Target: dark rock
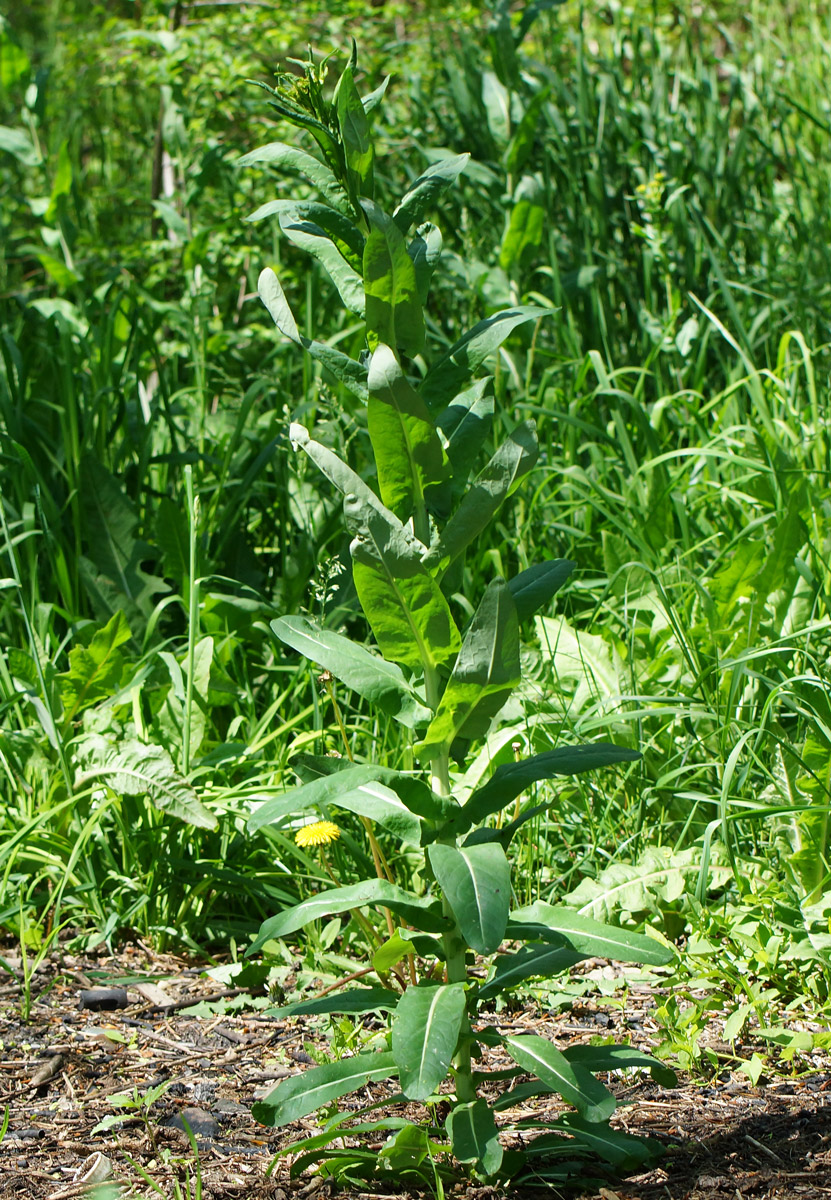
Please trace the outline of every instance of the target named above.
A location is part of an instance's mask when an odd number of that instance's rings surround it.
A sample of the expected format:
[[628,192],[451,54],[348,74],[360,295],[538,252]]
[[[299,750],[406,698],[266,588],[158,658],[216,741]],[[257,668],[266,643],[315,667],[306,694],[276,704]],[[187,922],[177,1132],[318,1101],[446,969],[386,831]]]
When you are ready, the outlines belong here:
[[205,1138],[215,1138],[219,1132],[219,1124],[211,1114],[201,1109],[194,1107],[187,1107],[166,1120],[162,1123],[164,1127],[185,1131],[185,1122],[186,1120],[194,1136]]

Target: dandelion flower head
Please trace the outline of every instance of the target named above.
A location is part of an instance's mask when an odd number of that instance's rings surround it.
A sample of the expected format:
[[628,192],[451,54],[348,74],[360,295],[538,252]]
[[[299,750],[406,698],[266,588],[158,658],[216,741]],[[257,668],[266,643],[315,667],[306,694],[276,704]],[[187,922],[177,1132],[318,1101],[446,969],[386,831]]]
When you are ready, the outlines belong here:
[[295,841],[298,846],[303,847],[326,845],[340,838],[340,830],[337,825],[329,821],[320,821],[302,827],[295,833]]

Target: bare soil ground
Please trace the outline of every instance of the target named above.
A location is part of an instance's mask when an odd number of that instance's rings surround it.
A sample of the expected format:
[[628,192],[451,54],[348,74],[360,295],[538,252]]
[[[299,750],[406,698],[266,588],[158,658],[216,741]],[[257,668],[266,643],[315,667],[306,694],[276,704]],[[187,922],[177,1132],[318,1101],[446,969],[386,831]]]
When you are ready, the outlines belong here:
[[[313,1118],[283,1131],[264,1128],[252,1120],[251,1105],[288,1074],[305,1069],[311,1060],[303,1044],[315,1040],[314,1025],[301,1018],[284,1021],[249,1013],[194,1017],[186,1008],[218,991],[196,965],[168,956],[154,956],[141,947],[129,947],[117,958],[80,959],[59,951],[34,976],[29,1021],[21,1020],[22,983],[0,979],[0,1121],[7,1105],[10,1125],[0,1148],[0,1200],[69,1200],[84,1195],[91,1183],[108,1175],[134,1196],[173,1196],[195,1180],[193,1150],[176,1122],[184,1111],[198,1137],[202,1200],[272,1200],[328,1194],[329,1183],[307,1176],[291,1180],[286,1158],[267,1174],[276,1150],[316,1129]],[[681,1078],[678,1089],[664,1091],[648,1079],[613,1083],[622,1105],[614,1120],[624,1129],[656,1138],[667,1150],[659,1165],[648,1173],[579,1193],[584,1200],[807,1200],[831,1197],[831,1063],[815,1060],[815,1073],[754,1088],[744,1076],[725,1072],[708,1087]],[[504,1029],[532,1028],[563,1044],[614,1031],[647,1050],[653,1045],[652,992],[631,988],[625,1009],[598,1008],[589,1001],[552,1015],[530,1008],[505,1018]],[[109,1097],[138,1087],[140,1093],[166,1081],[170,1086],[149,1112],[150,1132],[137,1117],[118,1127],[94,1131],[97,1124],[117,1111]],[[143,976],[163,980],[163,985],[142,983],[127,987],[128,1007],[113,1012],[79,1008],[81,990]],[[456,1194],[470,1200],[500,1200],[501,1192],[461,1184]],[[523,1197],[558,1195],[524,1189]],[[364,1099],[384,1097],[375,1085]]]

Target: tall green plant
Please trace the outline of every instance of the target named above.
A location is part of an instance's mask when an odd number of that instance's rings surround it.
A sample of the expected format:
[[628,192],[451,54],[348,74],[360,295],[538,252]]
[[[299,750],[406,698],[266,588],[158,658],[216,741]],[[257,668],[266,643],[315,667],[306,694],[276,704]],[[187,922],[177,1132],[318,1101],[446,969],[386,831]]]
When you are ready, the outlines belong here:
[[[666,964],[672,954],[664,945],[543,903],[512,909],[510,849],[513,835],[550,802],[521,804],[522,792],[541,781],[638,759],[637,751],[610,744],[567,746],[499,766],[485,783],[465,790],[453,768],[485,734],[521,681],[520,626],[548,604],[574,567],[568,560],[544,560],[510,579],[493,578],[465,625],[456,601],[465,554],[491,527],[500,508],[537,462],[537,437],[532,421],[516,425],[477,474],[472,470],[490,432],[494,401],[488,378],[472,380],[515,328],[550,314],[532,306],[503,310],[476,325],[426,365],[428,287],[442,248],[439,230],[424,219],[465,168],[466,156],[440,160],[415,181],[390,214],[373,201],[374,147],[369,118],[386,85],[361,98],[355,85],[355,49],[329,100],[324,90],[325,69],[308,60],[301,76],[280,76],[271,101],[282,117],[312,134],[318,155],[275,142],[245,157],[297,171],[316,186],[321,200],[272,200],[255,215],[277,214],[283,233],[322,262],[346,306],[365,321],[366,348],[358,359],[300,332],[274,270],[260,275],[260,296],[283,334],[302,346],[366,406],[366,421],[377,468],[377,491],[299,423],[289,435],[343,495],[356,593],[377,645],[371,650],[301,615],[272,621],[276,636],[399,723],[422,769],[408,773],[350,759],[306,758],[303,785],[263,804],[248,823],[251,830],[312,809],[347,808],[365,819],[378,877],[322,892],[264,922],[249,954],[321,917],[368,908],[385,915],[383,936],[366,916],[378,944],[371,962],[383,986],[342,991],[290,1012],[392,1012],[389,1050],[358,1054],[287,1079],[253,1110],[261,1122],[280,1127],[374,1081],[398,1078],[402,1098],[425,1103],[431,1115],[425,1127],[387,1118],[360,1127],[393,1129],[384,1155],[391,1166],[429,1162],[437,1145],[482,1177],[518,1172],[525,1158],[569,1160],[543,1170],[552,1178],[566,1177],[582,1154],[622,1168],[647,1159],[649,1146],[609,1127],[616,1099],[594,1072],[641,1065],[661,1074],[659,1063],[627,1047],[558,1047],[540,1034],[507,1035],[483,1017],[496,998],[527,979],[557,975],[592,954],[649,964]],[[575,1110],[533,1125],[547,1131],[521,1155],[505,1156],[494,1114],[538,1092],[557,1093]],[[421,849],[426,889],[420,894],[395,884],[375,838],[378,825]],[[341,1120],[307,1145],[301,1164],[333,1158],[360,1174],[360,1154],[325,1148],[345,1132]],[[492,1072],[480,1061],[489,1047],[498,1047],[514,1065]],[[505,1080],[514,1086],[494,1105],[493,1088]],[[433,1106],[440,1099],[449,1105],[443,1128]],[[451,1091],[438,1095],[449,1075]],[[337,832],[326,822],[321,837]]]

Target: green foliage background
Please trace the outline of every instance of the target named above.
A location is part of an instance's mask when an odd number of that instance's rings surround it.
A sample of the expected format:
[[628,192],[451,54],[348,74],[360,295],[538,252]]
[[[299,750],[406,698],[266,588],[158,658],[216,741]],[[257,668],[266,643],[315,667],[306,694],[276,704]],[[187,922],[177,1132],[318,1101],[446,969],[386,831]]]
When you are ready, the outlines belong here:
[[[534,332],[518,330],[494,361],[498,411],[539,423],[541,461],[457,586],[459,607],[497,572],[511,574],[543,556],[575,559],[580,570],[523,644],[526,690],[476,762],[479,777],[512,757],[512,741],[538,754],[567,741],[602,737],[644,749],[643,763],[560,788],[557,807],[516,838],[522,900],[563,899],[586,913],[689,937],[693,965],[729,997],[741,987],[738,1028],[805,994],[826,1003],[829,953],[828,429],[830,103],[822,47],[830,32],[824,5],[706,5],[694,14],[668,3],[544,8],[512,60],[498,15],[486,5],[304,5],[302,26],[290,5],[187,8],[177,29],[175,4],[10,4],[0,39],[0,351],[0,472],[4,547],[0,600],[0,925],[36,940],[64,920],[90,941],[138,932],[164,946],[243,943],[263,918],[319,889],[321,861],[294,845],[292,821],[246,833],[251,805],[283,793],[299,753],[343,750],[330,702],[300,659],[274,642],[268,621],[302,609],[353,636],[364,636],[347,571],[337,495],[289,449],[289,420],[301,421],[365,477],[372,467],[364,416],[333,379],[281,338],[254,297],[260,265],[275,265],[305,333],[325,329],[356,355],[360,336],[324,272],[281,235],[275,221],[244,219],[274,195],[296,198],[302,183],[237,161],[250,148],[285,135],[246,78],[266,82],[310,41],[323,54],[359,39],[365,88],[394,75],[375,132],[389,152],[375,166],[380,195],[400,195],[427,164],[428,146],[473,155],[460,187],[440,213],[446,248],[428,321],[440,342],[504,306],[529,302],[558,310]],[[407,770],[412,753],[385,719],[338,695],[352,750]],[[363,877],[370,861],[360,822],[347,819],[332,862],[343,882]],[[317,932],[316,962],[337,965],[361,931],[336,921]]]

